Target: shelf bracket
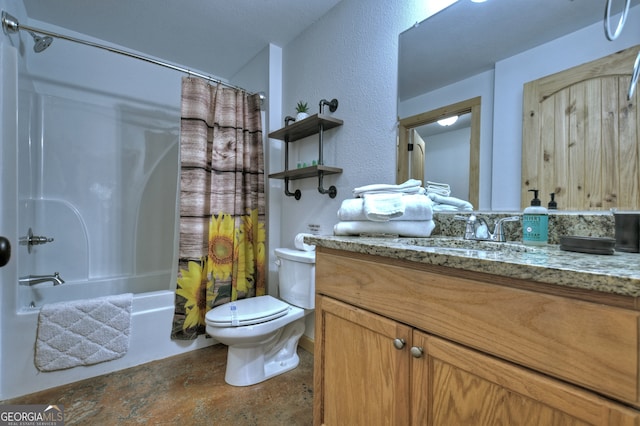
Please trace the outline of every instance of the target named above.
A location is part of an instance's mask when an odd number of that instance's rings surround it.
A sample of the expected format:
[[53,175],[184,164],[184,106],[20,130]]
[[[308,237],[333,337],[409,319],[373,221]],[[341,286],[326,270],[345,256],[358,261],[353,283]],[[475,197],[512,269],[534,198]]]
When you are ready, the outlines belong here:
[[337,195],[337,191],[336,187],[332,185],[327,189],[326,190],[323,186],[323,182],[324,172],[319,170],[318,175],[318,189],[319,193],[324,194],[328,194],[330,198],[334,199]]
[[285,178],[284,180],[285,184],[285,188],[284,192],[286,196],[294,196],[296,200],[300,200],[301,196],[301,191],[298,189],[296,189],[293,193],[289,191],[289,178]]
[[[323,186],[323,182],[324,172],[319,170],[318,175],[318,191],[322,194],[328,194],[330,198],[334,199],[337,195],[337,190],[335,186],[330,186],[327,190]],[[319,141],[318,145],[319,150],[318,157],[318,165],[324,165],[323,152],[323,141],[324,125],[320,122],[318,131],[319,137]],[[323,107],[324,105],[328,105],[332,113],[337,109],[338,105],[338,99],[333,99],[330,103],[324,99],[320,101],[320,113],[322,113]]]
[[[286,196],[294,196],[296,200],[300,200],[301,196],[301,191],[298,189],[293,192],[293,193],[289,191],[289,180],[290,180],[287,176],[284,180],[285,186],[284,192]],[[289,153],[288,155],[289,141],[288,135],[284,140],[285,144],[285,171],[289,170],[288,161]],[[288,123],[289,119],[294,119],[291,117],[287,117],[285,120],[285,125],[289,124]]]
[[325,105],[330,107],[329,108],[330,112],[334,112],[337,110],[338,106],[338,100],[334,98],[332,101],[327,101],[326,99],[322,99],[319,103],[319,108],[320,114],[323,114],[323,108]]

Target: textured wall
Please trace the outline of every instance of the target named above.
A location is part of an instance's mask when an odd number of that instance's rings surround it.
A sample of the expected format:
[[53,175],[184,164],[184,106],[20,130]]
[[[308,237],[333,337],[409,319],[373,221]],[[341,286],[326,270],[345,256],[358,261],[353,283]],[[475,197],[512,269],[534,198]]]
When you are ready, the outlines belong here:
[[[298,180],[290,183],[290,190],[298,188],[303,192],[300,201],[283,195],[283,181],[272,182],[272,197],[282,197],[281,244],[290,247],[296,233],[308,231],[307,225],[311,223],[320,225],[320,233],[330,234],[337,219],[336,214],[342,200],[352,197],[351,191],[355,187],[373,183],[395,183],[397,91],[397,49],[399,33],[425,17],[423,1],[343,0],[312,27],[283,49],[283,116],[295,114],[294,108],[299,99],[309,102],[312,113],[318,113],[318,102],[322,99],[338,98],[340,107],[333,115],[344,120],[344,126],[324,133],[324,163],[343,168],[343,174],[324,177],[324,188],[335,184],[339,193],[334,200],[317,192],[317,179]],[[293,145],[289,163],[295,165],[298,159],[308,162],[318,157],[317,138],[311,137]],[[277,150],[282,143],[271,140],[271,150]]]

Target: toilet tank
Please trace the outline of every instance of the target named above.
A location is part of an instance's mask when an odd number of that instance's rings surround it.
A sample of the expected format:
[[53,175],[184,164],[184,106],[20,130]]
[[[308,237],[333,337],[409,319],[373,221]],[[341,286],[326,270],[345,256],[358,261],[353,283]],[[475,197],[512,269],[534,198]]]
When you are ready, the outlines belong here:
[[315,252],[284,248],[276,248],[275,253],[277,257],[279,280],[279,298],[295,306],[306,309],[313,309],[315,306]]

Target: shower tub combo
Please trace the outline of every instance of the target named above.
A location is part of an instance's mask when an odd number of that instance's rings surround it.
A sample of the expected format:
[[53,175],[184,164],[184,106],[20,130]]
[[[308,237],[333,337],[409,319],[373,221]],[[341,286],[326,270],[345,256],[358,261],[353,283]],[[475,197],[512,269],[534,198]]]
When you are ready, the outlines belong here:
[[[88,47],[62,41],[48,48],[52,40],[32,34],[34,40],[7,33],[0,42],[0,92],[2,96],[0,169],[2,176],[0,234],[7,236],[12,245],[12,255],[8,264],[0,269],[1,339],[0,401],[210,345],[212,339],[185,342],[171,341],[171,333],[177,265],[177,225],[179,160],[180,82],[178,73]],[[133,292],[130,345],[126,355],[113,361],[49,372],[40,372],[33,363],[39,310],[44,304],[114,295]],[[87,65],[82,71],[69,72],[69,58]],[[34,42],[35,50],[23,46]]]

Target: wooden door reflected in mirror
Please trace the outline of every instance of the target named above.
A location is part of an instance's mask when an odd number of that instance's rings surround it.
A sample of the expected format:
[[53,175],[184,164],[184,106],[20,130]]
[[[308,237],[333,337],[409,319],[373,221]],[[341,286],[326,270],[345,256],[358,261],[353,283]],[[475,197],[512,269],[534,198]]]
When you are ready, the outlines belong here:
[[640,98],[637,89],[631,100],[626,98],[635,59],[640,47],[636,46],[602,58],[525,84],[523,108],[522,183],[521,206],[526,207],[532,198],[529,189],[537,189],[541,192],[539,198],[546,204],[550,193],[554,193],[560,210],[605,210],[613,208],[628,210],[640,210],[640,156],[638,124],[640,117],[638,102]]

